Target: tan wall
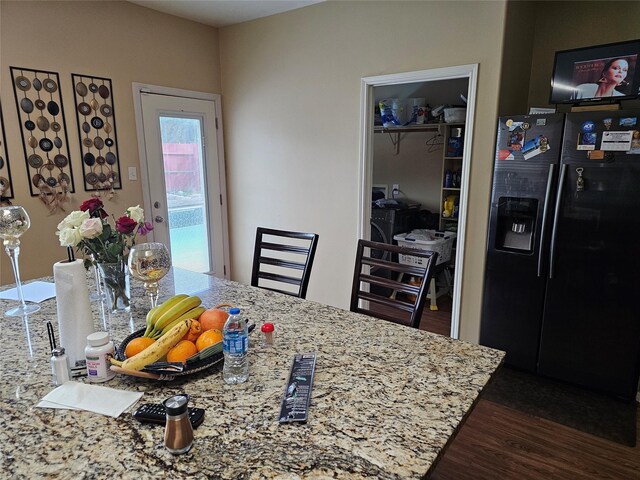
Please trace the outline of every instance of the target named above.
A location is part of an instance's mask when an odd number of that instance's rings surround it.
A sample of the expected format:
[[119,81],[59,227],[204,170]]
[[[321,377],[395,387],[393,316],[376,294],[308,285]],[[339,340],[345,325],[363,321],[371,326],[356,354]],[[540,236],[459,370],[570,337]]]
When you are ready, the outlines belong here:
[[[32,220],[32,228],[23,236],[20,263],[22,278],[28,279],[52,274],[52,264],[67,255],[55,237],[56,226],[65,215],[61,212],[50,215],[45,207],[30,195],[16,108],[11,84],[9,66],[14,66],[59,72],[76,190],[66,208],[71,211],[90,195],[83,189],[82,172],[70,73],[79,73],[111,78],[114,92],[120,166],[124,174],[123,187],[112,201],[106,202],[107,211],[118,216],[130,205],[142,204],[142,189],[139,181],[133,182],[125,178],[129,166],[139,167],[131,82],[140,82],[220,94],[220,79],[217,29],[154,11],[125,2],[93,1],[46,2],[2,1],[0,5],[0,57],[2,82],[0,88],[15,195],[14,204],[25,206]],[[2,253],[0,261],[0,284],[13,283],[13,275],[6,255]]]
[[[535,2],[542,5],[538,10],[532,63],[536,68],[532,68],[529,95],[529,106],[548,106],[550,81],[552,72],[554,57],[556,51],[636,39],[640,36],[640,1],[579,2],[564,1],[562,2]],[[640,101],[625,102],[624,108],[640,108]]]
[[467,246],[462,284],[461,338],[478,341],[489,199],[505,11],[505,2],[393,2],[328,2],[220,30],[221,62],[229,202],[232,274],[235,280],[249,282],[255,229],[258,225],[317,232],[321,236],[307,298],[340,307],[348,307],[358,227],[360,84],[361,77],[474,63],[480,64],[471,175]]
[[540,8],[539,2],[527,1],[516,1],[510,0],[507,5],[507,13],[505,22],[504,41],[502,56],[502,67],[498,111],[499,115],[520,114],[528,113],[528,107],[527,103],[532,67],[532,58],[533,46],[535,38],[536,19],[539,12],[542,18],[547,18],[547,8]]

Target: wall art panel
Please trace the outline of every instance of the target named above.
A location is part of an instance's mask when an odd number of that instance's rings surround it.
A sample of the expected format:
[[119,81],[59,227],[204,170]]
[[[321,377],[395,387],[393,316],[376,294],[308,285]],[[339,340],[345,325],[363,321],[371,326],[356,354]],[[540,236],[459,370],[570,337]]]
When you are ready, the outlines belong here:
[[68,200],[68,194],[75,192],[64,111],[58,73],[17,67],[10,67],[27,168],[30,180],[29,186],[32,196],[39,196],[43,203],[53,212],[59,209],[64,211],[63,203]]
[[1,205],[14,197],[9,160],[8,151],[6,144],[6,137],[2,107],[0,102],[0,205]]
[[122,189],[121,181],[113,98],[111,79],[79,74],[72,74],[72,80],[74,88],[75,107],[82,158],[84,185],[85,191],[107,191],[112,195],[116,189]]

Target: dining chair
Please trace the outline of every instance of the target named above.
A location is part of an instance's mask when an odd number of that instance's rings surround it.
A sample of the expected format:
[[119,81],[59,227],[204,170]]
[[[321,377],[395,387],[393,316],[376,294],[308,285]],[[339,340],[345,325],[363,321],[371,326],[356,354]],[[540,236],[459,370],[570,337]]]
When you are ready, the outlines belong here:
[[294,232],[258,227],[256,235],[251,282],[252,286],[258,287],[306,299],[307,290],[319,235],[314,233]]
[[350,304],[350,310],[408,326],[418,328],[427,298],[426,296],[439,253],[359,239],[357,248]]

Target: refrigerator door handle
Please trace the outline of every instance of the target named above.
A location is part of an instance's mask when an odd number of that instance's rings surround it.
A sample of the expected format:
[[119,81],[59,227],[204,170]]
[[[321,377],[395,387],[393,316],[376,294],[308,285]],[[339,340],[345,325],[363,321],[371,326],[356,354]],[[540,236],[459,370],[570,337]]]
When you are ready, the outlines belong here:
[[549,279],[553,278],[554,267],[555,249],[558,218],[559,218],[562,200],[563,186],[567,168],[567,164],[563,164],[561,168],[558,184],[553,224],[551,238],[550,254],[549,273]]
[[540,238],[540,242],[538,254],[538,269],[537,276],[540,277],[543,275],[543,247],[545,242],[546,234],[546,230],[548,211],[550,200],[552,183],[554,171],[555,164],[549,163],[549,168],[547,184],[544,203],[543,212],[541,234]]

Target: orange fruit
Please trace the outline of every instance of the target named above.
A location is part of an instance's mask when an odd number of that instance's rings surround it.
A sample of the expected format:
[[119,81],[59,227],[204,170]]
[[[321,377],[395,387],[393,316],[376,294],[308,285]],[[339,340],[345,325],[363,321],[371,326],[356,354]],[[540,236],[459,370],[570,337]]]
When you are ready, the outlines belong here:
[[188,340],[192,342],[195,342],[202,332],[201,324],[196,320],[192,320],[192,322],[189,330],[184,336],[181,340]]
[[151,338],[145,337],[138,337],[131,340],[127,345],[125,349],[125,354],[128,359],[139,353],[155,342],[155,340]]
[[206,348],[223,340],[223,335],[221,331],[216,329],[212,329],[204,332],[199,336],[196,342],[197,351],[201,351]]
[[186,359],[197,353],[198,351],[195,344],[191,341],[187,340],[181,340],[172,348],[171,348],[167,354],[167,362],[179,362],[186,363]]
[[228,312],[220,309],[215,308],[211,308],[203,312],[198,319],[201,325],[203,331],[207,331],[213,329],[222,330],[226,321],[228,317]]

